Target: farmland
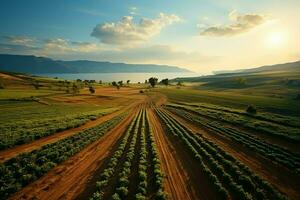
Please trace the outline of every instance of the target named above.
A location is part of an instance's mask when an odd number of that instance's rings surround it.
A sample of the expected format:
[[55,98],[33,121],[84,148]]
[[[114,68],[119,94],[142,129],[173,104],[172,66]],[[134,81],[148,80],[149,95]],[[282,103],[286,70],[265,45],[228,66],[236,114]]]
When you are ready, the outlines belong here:
[[[225,91],[199,88],[199,86],[189,85],[179,87],[174,85],[157,85],[153,88],[146,84],[127,83],[118,88],[112,84],[104,83],[65,80],[30,76],[22,74],[1,73],[5,89],[0,89],[0,172],[0,199],[89,199],[93,200],[108,199],[136,199],[140,200],[149,199],[157,200],[172,199],[179,200],[186,199],[190,200],[223,199],[233,200],[248,199],[299,199],[300,165],[300,121],[299,102],[291,98],[288,93],[285,99],[253,92],[256,95],[248,95],[243,91],[235,90]],[[255,111],[249,110],[249,104]]]

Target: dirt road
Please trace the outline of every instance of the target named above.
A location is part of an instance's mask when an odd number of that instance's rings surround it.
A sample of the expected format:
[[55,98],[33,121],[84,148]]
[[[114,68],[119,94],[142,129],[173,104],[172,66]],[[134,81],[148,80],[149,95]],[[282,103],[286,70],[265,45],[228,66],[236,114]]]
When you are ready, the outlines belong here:
[[186,160],[182,160],[182,156],[178,155],[172,143],[169,141],[157,116],[152,109],[148,109],[149,117],[150,122],[152,126],[154,135],[156,141],[160,159],[161,161],[162,170],[166,177],[164,182],[165,186],[165,189],[168,194],[169,199],[180,200],[184,199],[185,200],[206,199],[199,197],[199,188],[196,186],[200,186],[201,184],[196,185],[192,183],[191,176],[192,171],[186,172],[187,168],[184,167],[183,162],[186,162]]

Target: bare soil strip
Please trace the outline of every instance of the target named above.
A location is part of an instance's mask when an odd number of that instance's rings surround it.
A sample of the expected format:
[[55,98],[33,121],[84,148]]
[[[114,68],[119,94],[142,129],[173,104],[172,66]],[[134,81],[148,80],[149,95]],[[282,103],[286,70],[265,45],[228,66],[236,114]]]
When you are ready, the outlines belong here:
[[171,112],[167,111],[167,112],[184,126],[188,128],[192,131],[196,133],[201,134],[217,144],[221,148],[239,160],[264,179],[276,187],[280,191],[286,194],[289,198],[294,199],[300,199],[300,193],[298,192],[300,189],[299,180],[300,180],[299,176],[285,168],[275,164],[254,152],[247,149],[243,146],[225,137],[223,137],[211,131],[207,131],[199,126],[194,124]]
[[64,131],[58,132],[48,136],[38,139],[26,144],[21,145],[8,149],[1,151],[0,152],[0,163],[2,163],[18,155],[18,154],[30,152],[43,146],[47,144],[53,143],[57,141],[73,135],[85,129],[93,127],[101,124],[113,118],[114,117],[119,115],[134,106],[132,105],[129,106],[115,112],[102,116],[95,120],[89,121],[83,125],[75,128],[68,129]]
[[[122,135],[131,121],[134,115],[132,114],[125,118],[122,122],[113,129],[107,133],[98,140],[91,144],[86,148],[49,172],[38,180],[27,186],[20,191],[14,195],[9,199],[54,199],[74,199],[86,188],[89,181],[93,176],[95,172],[101,166],[105,159],[110,153],[114,145]],[[131,111],[136,113],[136,110]]]
[[149,117],[150,124],[152,125],[153,131],[155,137],[162,168],[163,172],[166,176],[165,182],[164,183],[166,192],[168,193],[168,198],[176,200],[191,200],[198,199],[196,192],[196,188],[191,184],[187,173],[183,167],[181,162],[184,161],[179,159],[177,154],[175,150],[170,141],[168,141],[167,137],[164,132],[163,128],[159,120],[153,110],[148,109]]

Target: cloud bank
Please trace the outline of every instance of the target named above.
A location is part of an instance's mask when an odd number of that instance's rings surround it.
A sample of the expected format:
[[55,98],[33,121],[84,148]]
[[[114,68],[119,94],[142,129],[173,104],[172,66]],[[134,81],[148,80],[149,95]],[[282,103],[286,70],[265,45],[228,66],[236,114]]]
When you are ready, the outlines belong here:
[[99,24],[92,30],[91,36],[99,39],[102,43],[111,44],[117,44],[122,45],[144,41],[145,41],[158,34],[165,26],[170,25],[181,20],[177,15],[169,15],[162,13],[160,13],[159,17],[155,19],[149,19],[143,18],[137,23],[135,23],[132,16],[125,16],[118,22]]
[[234,11],[229,14],[229,19],[230,19],[232,23],[227,25],[221,25],[206,27],[200,34],[200,35],[205,36],[217,36],[215,37],[222,36],[232,36],[244,33],[266,22],[268,18],[264,15],[256,14],[250,14],[240,15],[235,11]]

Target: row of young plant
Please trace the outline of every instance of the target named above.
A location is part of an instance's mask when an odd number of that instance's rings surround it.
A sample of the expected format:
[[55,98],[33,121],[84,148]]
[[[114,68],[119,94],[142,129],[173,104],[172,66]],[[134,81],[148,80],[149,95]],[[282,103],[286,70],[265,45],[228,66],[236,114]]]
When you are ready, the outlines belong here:
[[[118,170],[118,166],[123,164],[122,168],[124,165],[128,165],[128,161],[126,164],[121,160],[123,157],[127,157],[127,153],[130,155],[126,150],[130,151],[129,147],[135,145],[138,129],[139,123],[141,116],[141,112],[139,112],[139,113],[130,124],[118,148],[114,153],[110,159],[108,165],[103,171],[100,176],[100,181],[99,179],[96,183],[96,187],[97,189],[90,198],[92,200],[99,200],[104,199],[105,191],[109,185],[112,185],[112,178],[116,174]],[[119,194],[114,194],[115,198],[119,198]]]
[[117,176],[118,176],[117,185],[114,189],[113,195],[108,199],[117,200],[125,199],[128,195],[129,191],[130,179],[130,175],[132,175],[133,168],[138,166],[134,166],[134,159],[135,155],[138,151],[138,137],[139,139],[141,133],[140,132],[141,127],[139,126],[141,125],[142,111],[141,111],[139,116],[138,118],[138,122],[133,131],[133,136],[131,140],[129,145],[129,149],[126,151],[125,160],[122,164],[121,169]]
[[285,197],[275,190],[275,189],[255,175],[245,166],[234,159],[211,142],[208,142],[203,136],[194,134],[184,127],[177,121],[163,111],[158,110],[157,113],[167,125],[169,132],[178,137],[183,142],[199,163],[202,171],[212,182],[219,195],[223,199],[273,199],[285,199]]
[[161,170],[161,164],[159,159],[157,147],[156,145],[152,127],[150,123],[149,122],[148,116],[146,113],[146,124],[148,132],[147,136],[147,140],[149,141],[150,150],[149,154],[151,162],[151,169],[153,173],[154,179],[154,184],[155,182],[154,189],[154,194],[155,200],[166,200],[167,198],[167,194],[164,190],[163,184],[164,176],[163,172]]
[[0,125],[0,151],[18,145],[25,144],[40,138],[51,135],[57,132],[76,127],[80,126],[84,124],[90,120],[94,120],[98,117],[107,114],[106,112],[101,112],[89,112],[84,114],[80,114],[63,117],[58,117],[50,119],[42,119],[23,122],[9,123]]
[[[201,107],[194,107],[182,105],[174,104],[169,104],[168,106],[187,110],[191,110],[198,115],[210,118],[217,121],[229,123],[229,124],[241,126],[253,131],[258,131],[267,134],[271,136],[292,142],[300,142],[300,128],[298,127],[280,124],[275,122],[266,121],[266,120],[257,118],[258,114],[239,114],[231,112],[221,110],[217,109]],[[250,111],[252,108],[252,112],[256,111],[254,107],[250,107]]]
[[175,102],[175,104],[168,104],[170,105],[185,107],[195,110],[203,109],[213,111],[218,111],[228,113],[237,114],[237,116],[245,116],[250,118],[251,119],[255,119],[273,123],[278,124],[285,126],[297,128],[300,128],[300,124],[298,123],[299,119],[298,117],[289,116],[276,114],[268,112],[259,112],[254,115],[245,111],[244,109],[240,109],[224,106],[214,104],[204,103],[195,103],[179,102]]
[[269,143],[265,141],[247,133],[243,131],[237,130],[233,128],[223,126],[219,123],[215,121],[208,120],[203,117],[194,115],[187,111],[181,109],[173,108],[167,108],[171,111],[174,112],[183,117],[189,120],[216,132],[217,133],[223,135],[225,134],[228,137],[240,143],[263,156],[268,158],[271,160],[281,164],[297,173],[300,173],[300,155],[277,145]]
[[95,141],[115,126],[124,118],[125,114],[116,117],[102,124],[86,130],[82,131],[71,136],[58,141],[54,143],[48,144],[39,149],[33,151],[28,153],[21,154],[1,164],[0,165],[0,199],[5,199],[11,195],[12,193],[16,192],[28,184],[36,180],[60,163],[66,160],[73,155],[81,150],[89,144]]
[[[160,169],[160,164],[152,132],[148,132],[148,124],[145,111],[143,109],[135,118],[130,125],[125,134],[118,148],[111,157],[107,167],[102,173],[99,180],[96,184],[97,190],[89,200],[101,200],[106,198],[115,200],[128,198],[129,187],[132,176],[132,171],[136,166],[138,169],[138,180],[136,192],[133,198],[139,200],[146,199],[150,195],[148,190],[149,186],[149,179],[151,178],[147,172],[150,166],[153,165],[153,172],[156,185],[155,187],[156,191],[155,195],[155,199],[159,200],[163,200],[167,197],[163,191],[162,181],[163,183],[163,175]],[[138,159],[137,166],[133,165],[134,159],[136,152]],[[112,187],[110,193],[112,195],[106,194],[109,186]],[[148,143],[149,140],[150,142],[151,149],[147,149]],[[147,161],[151,157],[153,162],[149,163]],[[121,169],[117,169],[119,165],[121,165]],[[117,174],[115,181],[114,178],[115,174]],[[136,148],[140,145],[140,149]]]

